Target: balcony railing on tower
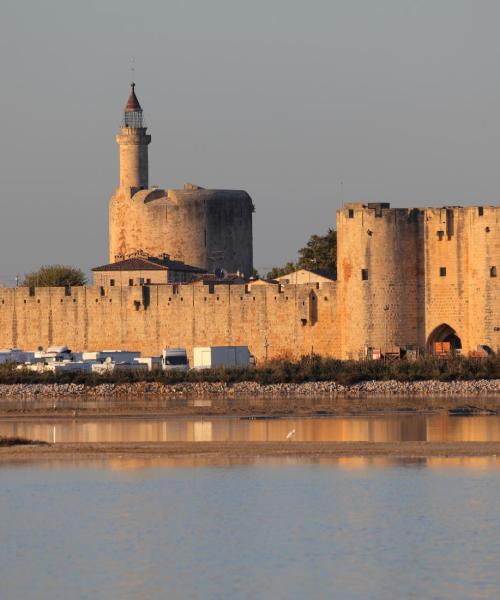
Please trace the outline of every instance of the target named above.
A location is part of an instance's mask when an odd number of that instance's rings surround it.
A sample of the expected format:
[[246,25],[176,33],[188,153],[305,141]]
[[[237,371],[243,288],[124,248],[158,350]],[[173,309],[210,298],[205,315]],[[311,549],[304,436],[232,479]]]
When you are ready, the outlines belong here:
[[125,112],[123,117],[121,126],[127,128],[144,128],[146,127],[144,118],[142,110],[138,110],[134,111],[129,111]]

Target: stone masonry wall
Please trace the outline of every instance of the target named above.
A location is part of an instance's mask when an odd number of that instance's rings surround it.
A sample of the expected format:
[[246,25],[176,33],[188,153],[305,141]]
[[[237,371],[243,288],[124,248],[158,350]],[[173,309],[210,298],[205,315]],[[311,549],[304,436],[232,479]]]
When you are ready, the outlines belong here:
[[396,346],[410,345],[417,346],[424,344],[423,333],[419,329],[419,321],[423,320],[423,304],[421,280],[420,229],[421,215],[418,210],[381,208],[377,210],[358,204],[346,204],[343,210],[337,212],[338,244],[338,274],[343,335],[342,346],[344,355],[356,359],[366,356],[366,347],[384,350]]
[[443,324],[449,325],[461,339],[465,351],[477,349],[477,344],[486,344],[496,351],[500,346],[500,281],[492,267],[500,272],[500,207],[450,207],[425,209],[425,323],[426,339],[438,327]]
[[166,191],[152,188],[138,191],[131,196],[126,189],[118,188],[110,201],[109,214],[110,262],[114,262],[117,255],[127,255],[140,250],[155,257],[167,253],[174,259],[212,271],[219,266],[230,272],[239,270],[249,276],[252,272],[253,262],[252,221],[253,205],[250,197],[245,191],[195,189]]
[[191,354],[193,346],[224,345],[247,345],[258,360],[280,356],[298,357],[311,352],[340,356],[340,338],[337,318],[336,283],[280,287],[276,285],[250,287],[243,285],[181,285],[118,287],[102,288],[98,287],[56,288],[20,288],[0,289],[0,347],[19,347],[30,350],[51,345],[67,344],[74,351],[109,349],[139,350],[145,355],[158,355],[163,347],[182,346]]

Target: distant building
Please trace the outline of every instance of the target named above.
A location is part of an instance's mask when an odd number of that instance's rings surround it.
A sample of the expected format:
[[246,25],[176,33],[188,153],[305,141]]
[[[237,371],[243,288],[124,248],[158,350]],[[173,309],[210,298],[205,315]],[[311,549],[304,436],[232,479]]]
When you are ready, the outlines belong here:
[[252,224],[254,205],[248,193],[242,190],[208,189],[187,182],[182,189],[162,189],[149,184],[148,149],[151,139],[144,121],[142,108],[135,93],[135,84],[132,84],[131,92],[125,107],[121,129],[116,138],[119,148],[119,183],[109,203],[109,262],[115,262],[122,256],[141,251],[151,256],[160,257],[167,252],[172,258],[210,271],[221,270],[244,273],[248,278],[253,269]]
[[160,258],[152,257],[131,257],[120,261],[93,268],[94,285],[107,287],[120,286],[147,285],[155,285],[173,283],[188,283],[207,272],[203,269],[189,265],[179,261],[174,261],[167,257]]
[[110,202],[110,263],[93,269],[94,287],[0,287],[0,347],[32,349],[64,344],[76,351],[97,351],[106,348],[132,348],[149,356],[158,355],[164,347],[185,347],[190,354],[195,346],[246,345],[258,360],[281,357],[298,357],[312,353],[346,359],[401,355],[461,353],[475,357],[500,350],[500,205],[436,208],[391,208],[388,203],[348,203],[337,211],[337,276],[323,271],[300,269],[271,281],[249,278],[252,271],[252,201],[245,191],[205,190],[189,184],[182,190],[165,190],[149,187],[147,150],[150,139],[136,95],[132,88],[118,140],[120,152],[120,182]]
[[283,284],[290,284],[295,285],[299,284],[322,283],[328,283],[336,280],[336,277],[332,274],[325,271],[315,270],[300,269],[288,274],[275,278],[275,280]]

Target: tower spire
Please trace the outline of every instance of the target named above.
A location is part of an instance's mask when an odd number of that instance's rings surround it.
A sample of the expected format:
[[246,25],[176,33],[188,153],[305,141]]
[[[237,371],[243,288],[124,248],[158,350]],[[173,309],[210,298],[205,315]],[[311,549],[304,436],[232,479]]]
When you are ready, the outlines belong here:
[[124,113],[122,126],[130,128],[145,128],[143,117],[143,111],[135,92],[135,82],[131,82],[131,91],[124,109]]
[[125,112],[142,111],[142,109],[135,93],[135,86],[136,86],[135,82],[131,82],[131,91],[127,103],[125,107]]
[[130,94],[124,109],[122,124],[120,134],[116,137],[120,150],[120,187],[127,189],[143,189],[148,187],[148,146],[152,137],[146,133],[147,128],[144,122],[142,108],[135,93],[135,83],[132,81]]

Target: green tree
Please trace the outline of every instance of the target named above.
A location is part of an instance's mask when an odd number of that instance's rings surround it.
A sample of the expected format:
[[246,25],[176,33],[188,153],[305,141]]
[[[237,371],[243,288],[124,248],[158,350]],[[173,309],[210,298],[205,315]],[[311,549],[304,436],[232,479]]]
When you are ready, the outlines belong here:
[[297,262],[288,262],[284,267],[275,267],[267,274],[267,278],[271,279],[288,274],[298,269],[319,270],[329,272],[332,276],[336,276],[337,270],[337,232],[330,227],[324,236],[313,234],[305,247],[299,249],[298,253],[299,257]]
[[85,275],[80,269],[64,265],[46,265],[35,271],[25,275],[22,285],[28,287],[50,287],[81,286],[87,284],[87,279]]
[[286,275],[296,270],[298,266],[292,262],[288,262],[285,266],[281,267],[274,267],[269,271],[267,275],[267,279],[274,279],[281,276]]
[[297,264],[299,268],[326,271],[336,276],[337,264],[337,232],[333,229],[329,228],[325,236],[312,235],[307,243],[307,245],[299,250],[299,259]]

